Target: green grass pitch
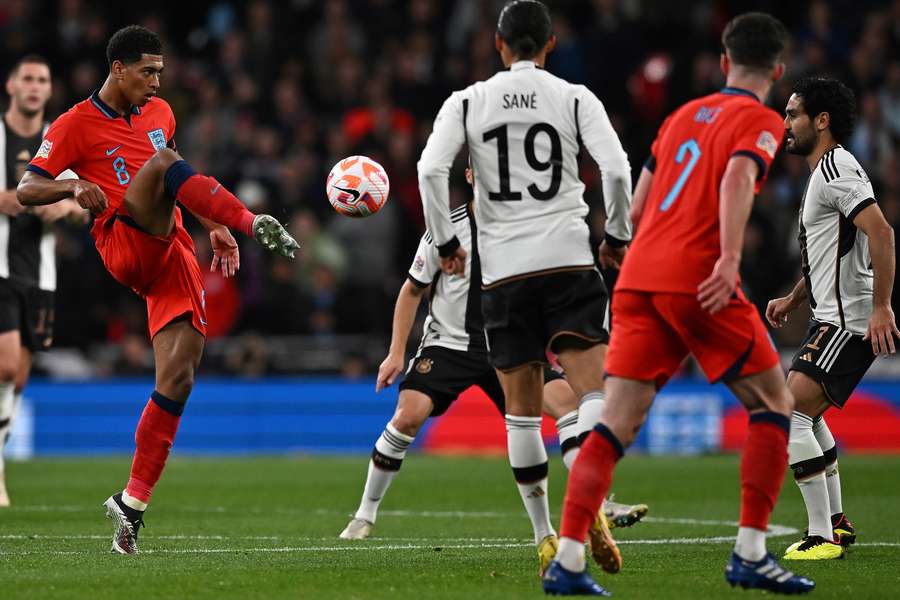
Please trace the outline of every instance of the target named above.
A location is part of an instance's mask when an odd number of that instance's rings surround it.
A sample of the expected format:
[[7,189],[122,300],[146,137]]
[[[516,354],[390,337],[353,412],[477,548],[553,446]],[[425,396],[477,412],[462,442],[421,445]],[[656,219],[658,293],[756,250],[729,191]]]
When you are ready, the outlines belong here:
[[[336,538],[357,503],[366,471],[366,457],[300,457],[245,459],[173,458],[157,491],[141,537],[142,556],[128,557],[109,554],[111,526],[99,505],[127,476],[128,459],[48,460],[8,464],[8,479],[14,507],[0,510],[0,599],[28,599],[185,598],[195,599],[332,598],[542,598],[530,528],[505,460],[437,457],[410,455],[383,504],[373,540],[349,543]],[[619,500],[647,502],[651,508],[648,521],[628,530],[614,530],[624,555],[624,571],[617,575],[598,577],[618,598],[753,598],[763,593],[730,589],[723,580],[723,568],[730,551],[738,504],[737,456],[659,458],[637,456],[624,459],[613,486]],[[845,506],[860,535],[846,560],[789,566],[817,580],[814,598],[895,598],[900,586],[900,457],[841,457]],[[806,521],[799,493],[792,482],[786,481],[772,524],[802,530]],[[557,460],[551,467],[551,504],[557,524],[566,472]],[[768,546],[776,554],[800,536],[777,529]]]

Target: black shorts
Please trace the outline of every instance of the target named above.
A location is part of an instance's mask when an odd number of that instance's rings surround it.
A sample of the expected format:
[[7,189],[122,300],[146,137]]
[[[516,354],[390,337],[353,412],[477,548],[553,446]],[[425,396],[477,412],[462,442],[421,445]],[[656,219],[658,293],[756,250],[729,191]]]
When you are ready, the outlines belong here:
[[575,341],[586,347],[608,342],[608,291],[598,271],[594,268],[531,276],[485,289],[482,293],[482,310],[492,364],[497,368],[505,371],[533,362],[545,363],[547,350],[557,352],[559,340]]
[[808,334],[802,345],[793,358],[790,369],[807,375],[821,385],[829,401],[838,408],[842,408],[875,359],[870,342],[863,340],[863,336],[855,335],[832,324],[811,320]]
[[0,277],[0,333],[11,331],[20,331],[21,345],[32,352],[49,349],[52,344],[54,317],[54,292],[42,290],[35,286],[28,286]]
[[[505,415],[505,396],[495,371],[484,353],[454,350],[437,346],[429,346],[422,349],[411,361],[404,379],[399,386],[400,391],[407,389],[418,391],[426,395],[432,400],[434,406],[431,417],[441,416],[459,396],[470,387],[477,386],[481,388],[499,411],[501,415]],[[558,379],[563,379],[563,375],[548,367],[544,369],[544,383]]]

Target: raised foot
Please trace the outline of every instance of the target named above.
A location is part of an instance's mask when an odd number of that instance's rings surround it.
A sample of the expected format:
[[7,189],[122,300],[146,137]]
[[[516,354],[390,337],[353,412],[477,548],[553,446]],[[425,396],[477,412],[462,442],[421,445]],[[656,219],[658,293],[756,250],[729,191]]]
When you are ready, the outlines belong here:
[[276,252],[287,258],[294,258],[296,250],[300,249],[300,245],[275,218],[269,215],[261,214],[255,217],[252,226],[253,235],[255,240],[265,248],[271,251]]

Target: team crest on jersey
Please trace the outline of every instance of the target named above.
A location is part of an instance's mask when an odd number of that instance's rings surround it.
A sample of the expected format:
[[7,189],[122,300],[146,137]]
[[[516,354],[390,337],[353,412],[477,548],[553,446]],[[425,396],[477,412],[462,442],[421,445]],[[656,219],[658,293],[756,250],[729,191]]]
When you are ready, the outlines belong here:
[[412,269],[417,272],[421,272],[424,268],[425,261],[423,257],[417,255],[414,261]]
[[778,149],[778,142],[775,136],[770,132],[764,129],[760,134],[756,142],[756,147],[762,150],[768,154],[773,159]]
[[159,151],[166,147],[167,143],[164,133],[161,127],[148,132],[147,134],[155,150]]
[[429,358],[421,358],[416,365],[416,371],[421,374],[427,374],[432,370],[433,366],[433,360]]
[[50,140],[44,139],[35,156],[37,158],[48,158],[50,153],[52,149],[53,144]]

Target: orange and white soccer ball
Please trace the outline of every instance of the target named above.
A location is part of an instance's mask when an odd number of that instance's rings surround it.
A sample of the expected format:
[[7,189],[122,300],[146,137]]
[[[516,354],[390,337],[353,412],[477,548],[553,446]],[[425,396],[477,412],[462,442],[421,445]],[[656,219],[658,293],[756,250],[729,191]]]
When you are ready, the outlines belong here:
[[326,192],[329,202],[337,212],[343,215],[356,218],[368,217],[378,212],[387,200],[390,186],[388,175],[380,164],[366,156],[350,156],[339,161],[331,170],[326,181]]

